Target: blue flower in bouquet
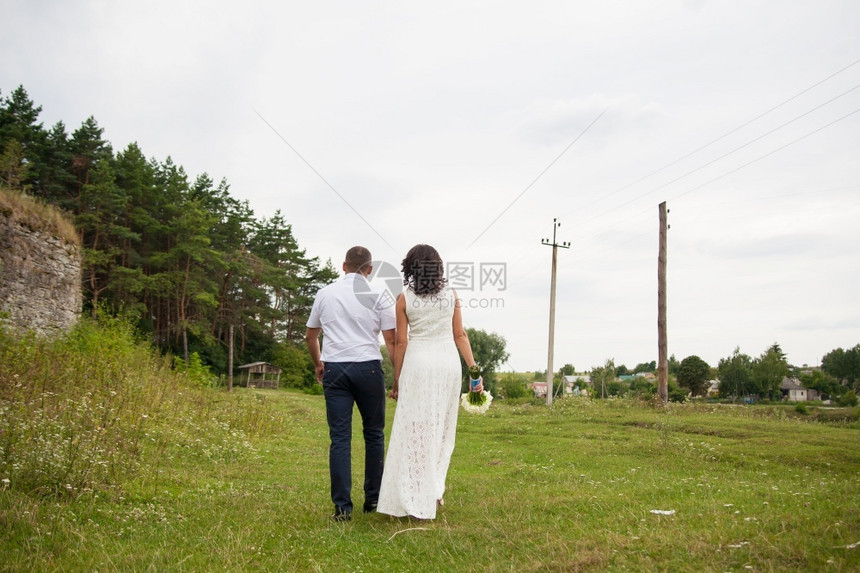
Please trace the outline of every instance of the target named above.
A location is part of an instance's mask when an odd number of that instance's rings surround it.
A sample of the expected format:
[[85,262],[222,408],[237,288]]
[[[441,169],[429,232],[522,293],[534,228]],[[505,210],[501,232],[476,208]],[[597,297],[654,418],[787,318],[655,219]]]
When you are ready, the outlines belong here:
[[468,367],[470,379],[469,391],[461,395],[461,404],[466,411],[472,413],[485,413],[489,407],[492,401],[492,397],[491,393],[485,390],[481,392],[473,390],[481,384],[482,380],[481,369],[476,363]]

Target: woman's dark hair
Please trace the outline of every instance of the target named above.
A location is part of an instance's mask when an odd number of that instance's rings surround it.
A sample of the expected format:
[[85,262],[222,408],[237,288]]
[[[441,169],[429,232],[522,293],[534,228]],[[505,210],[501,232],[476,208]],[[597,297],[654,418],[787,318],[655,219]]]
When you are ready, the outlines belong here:
[[430,295],[439,293],[448,281],[444,277],[442,260],[437,251],[431,246],[423,244],[419,244],[411,248],[402,262],[403,284],[411,289],[418,295]]

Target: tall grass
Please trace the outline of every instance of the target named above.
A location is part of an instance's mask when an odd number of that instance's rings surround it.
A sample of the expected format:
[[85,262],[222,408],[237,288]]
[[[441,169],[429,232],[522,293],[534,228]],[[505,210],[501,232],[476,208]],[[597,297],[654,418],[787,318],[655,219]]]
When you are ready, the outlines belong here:
[[116,493],[157,483],[178,456],[212,462],[231,461],[255,453],[248,438],[277,423],[277,416],[264,402],[203,390],[195,381],[171,369],[170,361],[137,337],[130,325],[122,319],[104,318],[97,322],[84,320],[67,335],[51,340],[28,336],[22,338],[0,330],[0,478],[8,488],[45,496],[74,496],[99,492]]
[[[103,406],[120,419],[109,431],[125,440],[121,449],[108,440],[92,443],[138,460],[129,469],[87,481],[94,494],[67,493],[66,478],[55,477],[42,486],[19,470],[0,489],[0,571],[390,571],[394,572],[503,571],[855,571],[860,569],[860,428],[857,409],[825,410],[811,405],[803,415],[790,406],[737,406],[694,403],[662,407],[636,400],[563,398],[548,407],[528,399],[495,401],[486,415],[461,414],[445,499],[435,521],[424,521],[355,512],[350,523],[332,523],[328,467],[328,435],[323,397],[289,391],[238,389],[232,394],[198,385],[172,372],[161,358],[129,339],[122,326],[100,327],[95,332],[46,346],[56,352],[71,345],[67,361],[86,346],[90,362],[99,359],[102,335],[120,339],[105,353],[121,358],[122,368],[104,364],[91,370],[115,371],[144,386],[140,393]],[[360,508],[364,456],[358,415],[353,426],[353,499]],[[8,357],[45,356],[37,341],[25,341]],[[76,384],[79,369],[54,367],[66,377],[59,386]],[[117,386],[89,390],[103,399],[121,396]],[[20,460],[39,453],[20,445],[12,459]],[[70,409],[51,394],[45,402],[59,401],[51,413]],[[91,381],[95,376],[81,358],[77,363]],[[396,405],[389,400],[386,417],[390,424]],[[65,425],[77,415],[52,417]],[[64,391],[65,398],[81,400],[78,392]],[[7,388],[8,372],[2,369],[3,388]],[[87,408],[101,411],[94,397]]]

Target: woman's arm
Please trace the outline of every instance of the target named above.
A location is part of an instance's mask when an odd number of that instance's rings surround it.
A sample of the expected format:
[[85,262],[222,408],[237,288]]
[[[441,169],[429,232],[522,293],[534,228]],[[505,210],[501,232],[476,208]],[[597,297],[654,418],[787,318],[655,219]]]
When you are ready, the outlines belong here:
[[[455,305],[454,313],[452,323],[454,340],[457,347],[467,366],[468,367],[476,364],[466,330],[463,326],[462,321],[462,317],[459,298],[457,296],[456,291],[454,291]],[[483,391],[483,382],[473,391],[479,392]]]
[[394,384],[389,396],[396,400],[398,395],[399,384],[399,380],[408,341],[408,323],[406,313],[406,306],[404,294],[400,294],[397,299],[395,307],[396,321],[394,352],[392,359],[394,370]]

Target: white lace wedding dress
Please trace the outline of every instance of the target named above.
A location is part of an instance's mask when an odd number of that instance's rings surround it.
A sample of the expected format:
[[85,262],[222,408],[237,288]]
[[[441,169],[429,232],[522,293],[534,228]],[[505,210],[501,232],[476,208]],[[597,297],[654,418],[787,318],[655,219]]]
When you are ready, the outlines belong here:
[[384,469],[377,511],[396,516],[411,516],[424,519],[432,519],[436,517],[437,501],[443,497],[447,472],[454,447],[461,382],[461,366],[458,352],[453,339],[452,322],[455,300],[453,291],[446,288],[436,295],[418,297],[410,288],[404,293],[409,329],[409,337],[399,381],[398,397]]

